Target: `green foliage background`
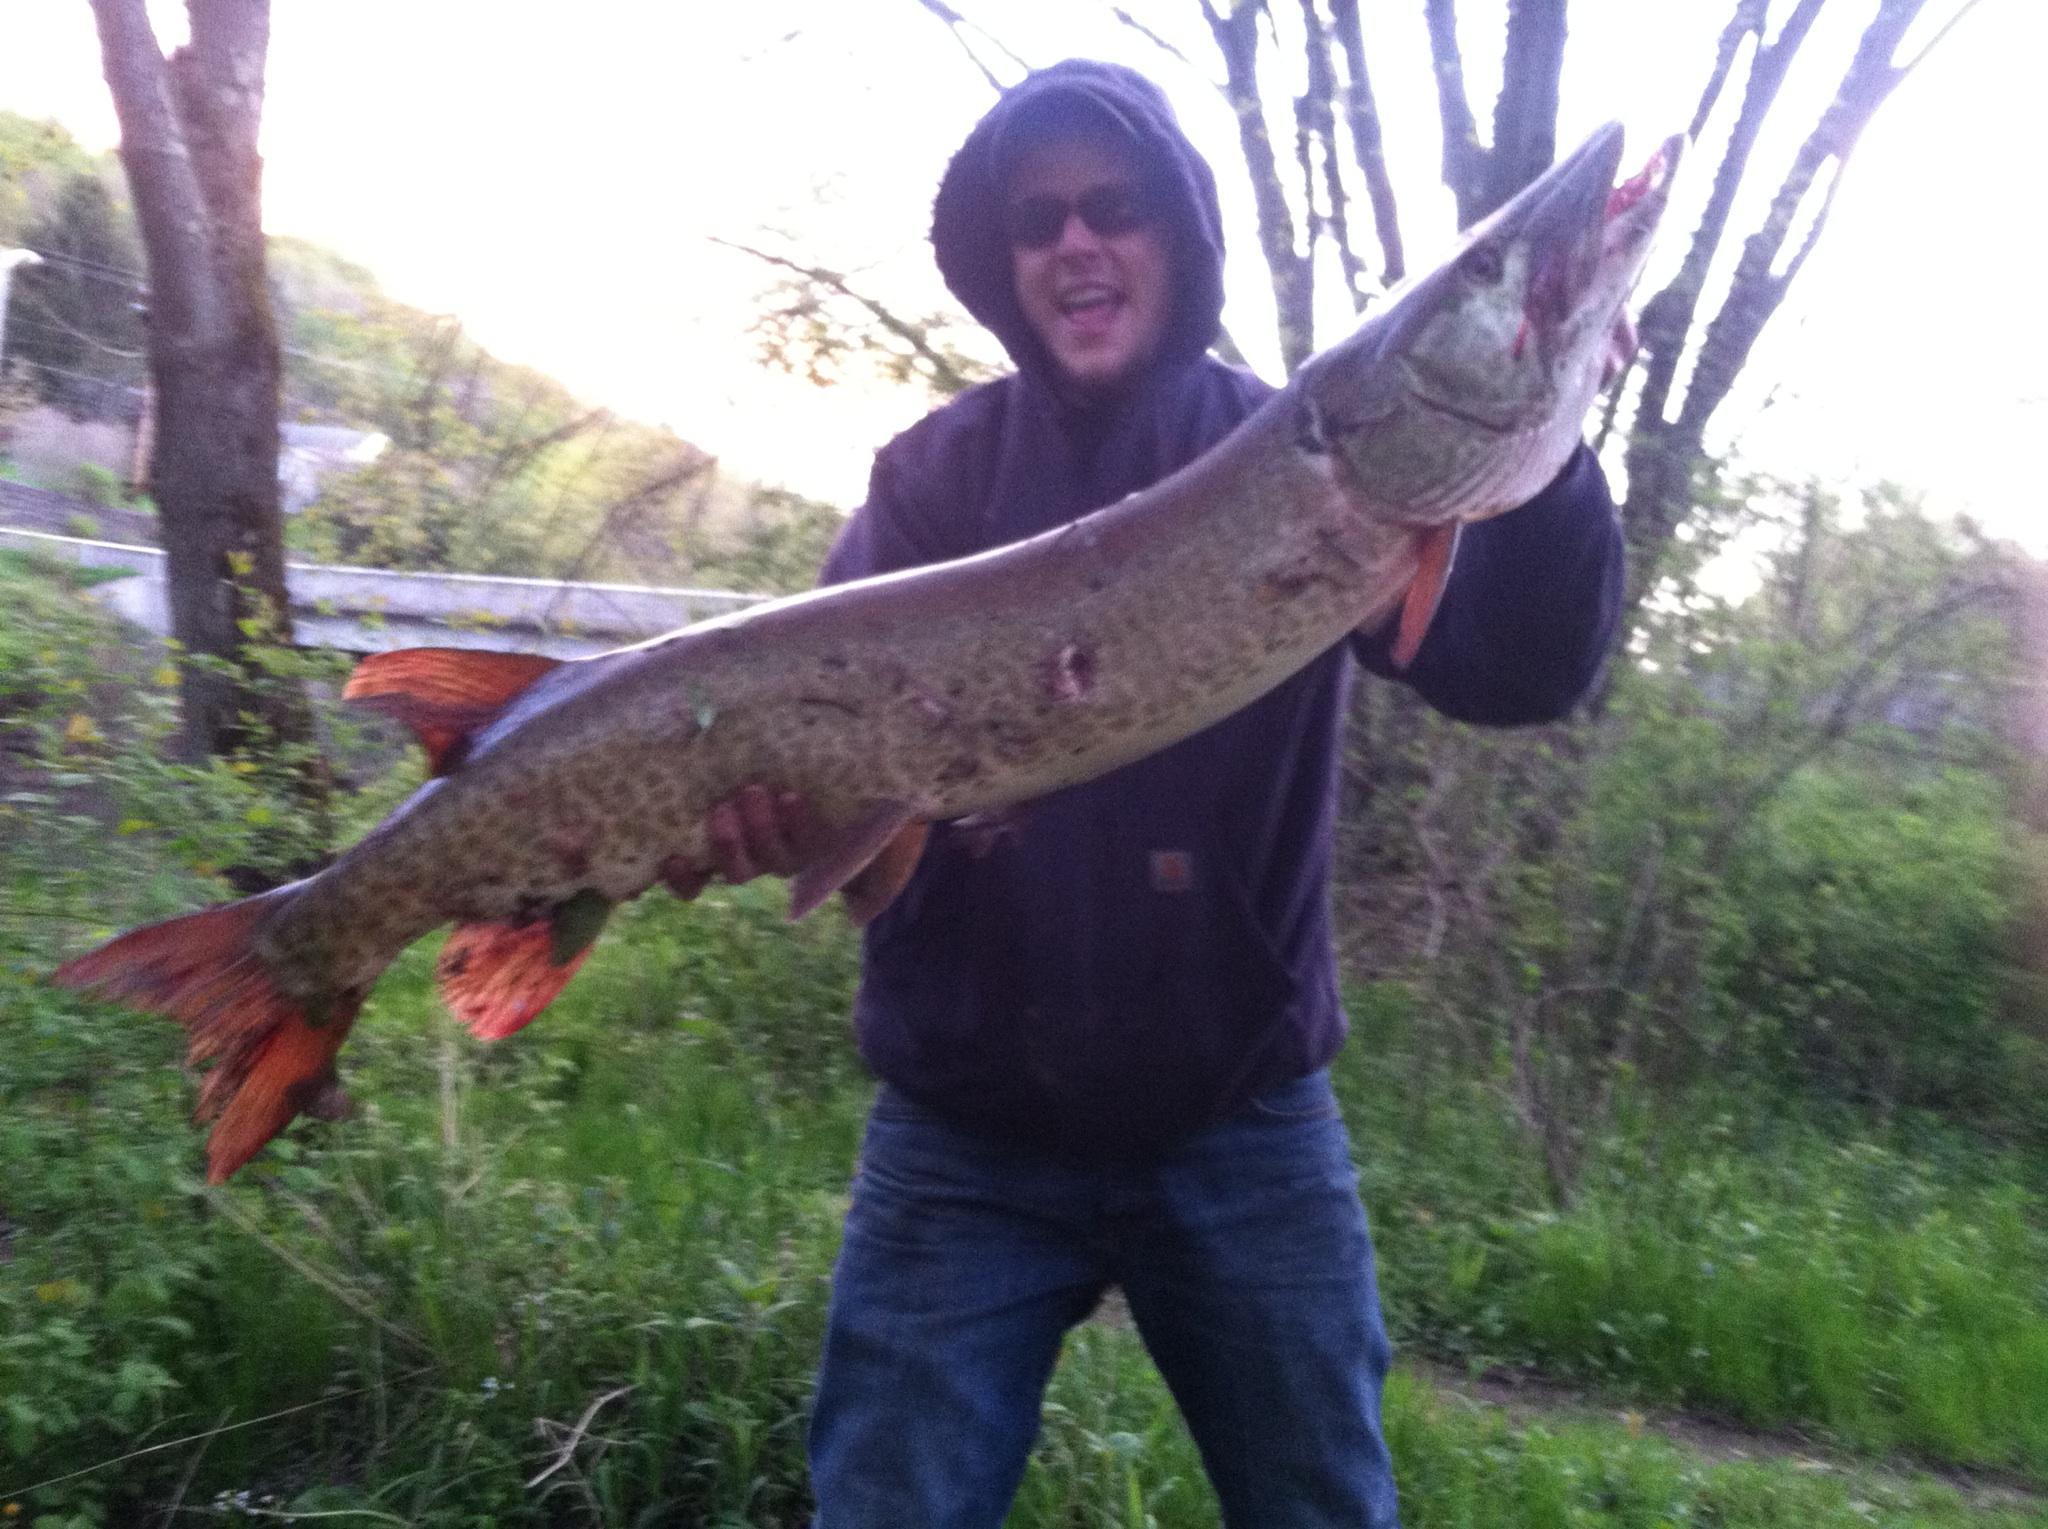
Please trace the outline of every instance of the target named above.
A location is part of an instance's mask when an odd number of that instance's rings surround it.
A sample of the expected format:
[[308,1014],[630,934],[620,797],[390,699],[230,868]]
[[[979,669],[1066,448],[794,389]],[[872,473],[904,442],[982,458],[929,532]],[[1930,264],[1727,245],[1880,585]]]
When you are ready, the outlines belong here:
[[[289,785],[252,761],[166,764],[160,660],[110,629],[67,575],[16,560],[0,563],[0,949],[0,1239],[0,1495],[48,1525],[130,1523],[175,1501],[214,1519],[343,1512],[374,1522],[799,1524],[807,1512],[800,1441],[831,1261],[869,1087],[844,1031],[857,947],[836,914],[786,927],[775,887],[631,904],[546,1022],[494,1048],[471,1042],[437,1007],[422,946],[384,980],[344,1059],[362,1114],[345,1124],[300,1123],[224,1191],[203,1188],[175,1026],[61,995],[40,974],[111,929],[221,896],[224,866],[296,851],[273,834]],[[1908,783],[1838,760],[1802,767],[1741,840],[1737,876],[1707,908],[1699,1024],[1657,1067],[1634,1067],[1590,1125],[1570,1197],[1557,1200],[1516,1110],[1509,1057],[1445,1047],[1435,1021],[1458,978],[1441,968],[1357,985],[1338,1081],[1374,1223],[1388,1311],[1404,1353],[1454,1367],[1546,1375],[1587,1389],[1585,1414],[1517,1424],[1471,1409],[1441,1377],[1402,1375],[1387,1406],[1411,1523],[2041,1523],[2038,1498],[1878,1472],[1883,1457],[1994,1468],[2048,1484],[2048,1217],[2035,1095],[1982,1064],[2015,1044],[1988,977],[1954,991],[1858,978],[1873,953],[1907,973],[2001,969],[2017,828],[1995,771],[1942,763]],[[1014,1524],[1213,1524],[1193,1448],[1133,1333],[1111,1320],[1071,1339]],[[1646,674],[1587,810],[1680,823],[1717,725]],[[1802,1434],[1846,1455],[1824,1469],[1714,1462],[1646,1435],[1638,1414],[1674,1404]],[[410,759],[342,799],[351,838],[418,781]],[[335,752],[364,764],[392,757],[333,715]],[[1557,920],[1529,925],[1524,949],[1541,958]]]
[[[1337,1069],[1399,1342],[1437,1367],[1397,1376],[1387,1411],[1411,1524],[2038,1524],[2048,1476],[2048,990],[2023,935],[2042,907],[2041,765],[2015,715],[2038,676],[2013,617],[2038,568],[1882,486],[1855,493],[1737,477],[1702,498],[1689,544],[1588,716],[1569,727],[1484,735],[1422,714],[1387,686],[1361,697],[1340,843],[1354,1035]],[[293,807],[294,758],[259,748],[196,766],[170,758],[173,671],[85,602],[82,578],[7,556],[0,575],[0,1512],[54,1526],[324,1515],[391,1523],[802,1523],[802,1430],[830,1266],[869,1086],[843,1030],[857,949],[835,914],[787,929],[773,888],[633,904],[544,1025],[479,1048],[438,1011],[423,947],[387,977],[345,1057],[359,1118],[296,1127],[224,1191],[203,1188],[175,1027],[60,995],[42,974],[113,929],[190,908],[329,846]],[[549,378],[492,358],[448,319],[399,305],[333,253],[283,239],[271,246],[291,417],[382,432],[390,447],[291,523],[300,552],[344,562],[769,590],[805,587],[840,521],[833,508],[730,480],[680,436],[587,408]],[[1111,1316],[1073,1335],[1013,1524],[1212,1524],[1194,1449],[1134,1335]],[[120,178],[55,129],[0,113],[0,239],[58,242],[94,264],[24,282],[29,399],[81,407],[58,371],[111,367],[135,346]],[[332,840],[366,831],[420,779],[402,742],[327,707],[319,746],[345,773]],[[761,328],[779,364],[837,372],[862,354],[850,294],[800,270]],[[1642,1413],[1663,1406],[1794,1433],[1808,1460],[1721,1463],[1645,1435]],[[1591,1398],[1584,1415],[1530,1423],[1472,1409],[1454,1382],[1462,1371],[1546,1377]],[[1760,535],[1768,549],[1757,589],[1714,597],[1697,576],[1714,551]],[[972,365],[901,333],[885,362],[940,388]],[[272,655],[277,672],[331,698],[342,664],[327,655]],[[1961,1494],[1908,1468],[1970,1469]]]

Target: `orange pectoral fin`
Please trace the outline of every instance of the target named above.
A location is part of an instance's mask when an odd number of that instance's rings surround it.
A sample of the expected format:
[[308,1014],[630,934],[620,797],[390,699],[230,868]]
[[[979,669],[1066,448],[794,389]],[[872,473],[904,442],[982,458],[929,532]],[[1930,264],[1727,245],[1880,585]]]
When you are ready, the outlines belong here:
[[467,739],[543,675],[558,667],[562,661],[541,655],[464,649],[416,648],[371,655],[360,662],[343,690],[343,696],[406,723],[427,751],[433,774],[442,775],[459,763]]
[[1415,658],[1439,605],[1453,566],[1460,528],[1456,522],[1424,532],[1420,548],[1420,565],[1403,602],[1396,639],[1391,656],[1395,667],[1405,669]]
[[[815,909],[835,891],[851,887],[856,878],[887,853],[901,857],[905,852],[891,844],[909,829],[922,827],[913,823],[909,810],[899,802],[876,802],[855,819],[825,835],[815,857],[792,880],[789,919],[794,922]],[[870,918],[895,894],[915,863],[916,853],[908,853],[908,863],[898,866],[893,858],[874,887],[864,886],[849,897],[849,912],[862,922],[858,908],[871,906]],[[885,896],[878,896],[889,875],[900,876]],[[913,848],[922,851],[921,833]]]

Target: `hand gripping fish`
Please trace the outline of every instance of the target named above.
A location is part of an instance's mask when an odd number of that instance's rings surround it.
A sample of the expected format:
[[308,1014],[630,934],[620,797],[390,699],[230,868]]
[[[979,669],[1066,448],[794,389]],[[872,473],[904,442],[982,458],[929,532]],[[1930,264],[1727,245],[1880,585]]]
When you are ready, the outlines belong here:
[[792,918],[846,888],[853,918],[871,918],[910,875],[927,824],[998,809],[1092,778],[1160,749],[1240,709],[1358,627],[1398,618],[1397,662],[1416,652],[1450,568],[1459,525],[1524,504],[1550,482],[1574,448],[1668,191],[1680,144],[1667,141],[1640,175],[1615,185],[1623,133],[1610,124],[1468,235],[1448,260],[1389,300],[1209,452],[1158,485],[1053,531],[973,557],[786,598],[583,661],[433,648],[375,655],[358,666],[344,695],[406,721],[426,746],[434,775],[390,817],[318,875],[263,894],[134,930],[58,969],[55,981],[180,1020],[204,1074],[196,1115],[211,1120],[209,1180],[225,1180],[301,1112],[318,1113],[339,1094],[334,1059],[373,983],[405,946],[452,922],[437,970],[444,1001],[479,1037],[502,1038],[531,1021],[573,976],[612,907],[660,883],[697,886],[710,863],[709,809],[754,782],[804,794],[826,832],[792,885]]

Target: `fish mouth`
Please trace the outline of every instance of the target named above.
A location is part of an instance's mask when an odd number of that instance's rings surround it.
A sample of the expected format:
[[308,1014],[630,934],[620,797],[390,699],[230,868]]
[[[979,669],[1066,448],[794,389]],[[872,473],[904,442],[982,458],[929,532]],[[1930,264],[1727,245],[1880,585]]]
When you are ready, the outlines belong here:
[[[1526,240],[1533,254],[1524,318],[1531,328],[1553,330],[1565,327],[1583,302],[1609,290],[1626,293],[1663,213],[1684,141],[1678,134],[1663,140],[1637,174],[1618,180],[1624,136],[1620,123],[1608,123],[1529,190],[1540,191],[1507,236]],[[1517,207],[1510,203],[1503,216]]]
[[[1541,377],[1556,385],[1581,369],[1574,359],[1613,345],[1612,332],[1664,210],[1683,139],[1665,139],[1638,174],[1619,180],[1624,129],[1609,122],[1472,231],[1454,269],[1465,277],[1445,276],[1472,293],[1521,271],[1521,289],[1505,313],[1496,306],[1493,335],[1506,354],[1451,351],[1420,344],[1403,358],[1406,391],[1417,404],[1458,425],[1496,437],[1516,434],[1547,415],[1556,402]],[[1482,375],[1497,365],[1496,382]]]

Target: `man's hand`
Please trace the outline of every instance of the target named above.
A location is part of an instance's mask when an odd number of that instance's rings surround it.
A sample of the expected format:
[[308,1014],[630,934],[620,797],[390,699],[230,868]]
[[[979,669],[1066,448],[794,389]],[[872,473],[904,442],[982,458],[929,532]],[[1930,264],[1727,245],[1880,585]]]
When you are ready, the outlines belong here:
[[738,885],[762,875],[789,876],[804,866],[820,835],[820,827],[805,796],[756,784],[748,787],[711,809],[706,821],[713,866],[705,867],[671,864],[663,867],[663,879],[674,894],[686,900],[696,898],[714,877]]

